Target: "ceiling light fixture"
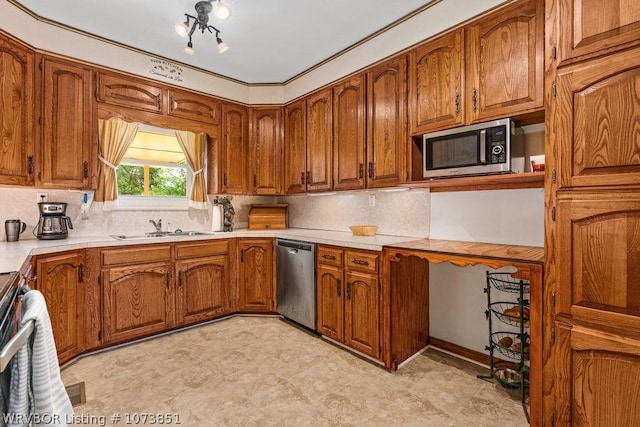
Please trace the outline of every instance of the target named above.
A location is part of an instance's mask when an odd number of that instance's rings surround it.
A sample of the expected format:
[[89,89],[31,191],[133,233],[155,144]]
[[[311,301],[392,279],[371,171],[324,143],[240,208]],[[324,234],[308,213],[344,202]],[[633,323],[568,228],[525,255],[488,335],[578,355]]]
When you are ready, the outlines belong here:
[[[175,30],[181,37],[188,38],[189,40],[183,52],[193,56],[195,52],[192,42],[192,36],[196,29],[200,29],[203,34],[207,29],[211,34],[215,33],[216,40],[218,44],[218,52],[222,53],[228,50],[229,46],[220,38],[221,31],[215,27],[208,24],[209,19],[209,15],[213,10],[212,2],[216,1],[215,16],[220,19],[225,19],[229,17],[230,13],[229,7],[222,3],[221,0],[209,0],[205,1],[200,1],[195,4],[195,9],[197,13],[197,17],[185,13],[186,21],[175,24]],[[191,19],[194,22],[191,24]]]

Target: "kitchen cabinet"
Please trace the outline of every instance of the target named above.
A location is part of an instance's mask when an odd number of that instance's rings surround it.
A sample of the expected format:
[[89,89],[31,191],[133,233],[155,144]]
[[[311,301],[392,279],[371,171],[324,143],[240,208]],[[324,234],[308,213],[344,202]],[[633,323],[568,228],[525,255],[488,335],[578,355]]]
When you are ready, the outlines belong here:
[[250,109],[250,127],[249,160],[248,167],[251,180],[251,193],[258,195],[273,195],[281,193],[281,188],[283,164],[282,131],[282,109],[278,107],[258,107]]
[[640,398],[632,381],[640,372],[640,302],[638,262],[640,223],[640,179],[637,123],[640,119],[640,105],[634,96],[640,89],[640,49],[638,38],[640,26],[640,10],[626,1],[582,2],[555,0],[547,3],[547,43],[546,106],[547,110],[545,202],[545,283],[544,402],[544,422],[562,426],[640,425],[640,414],[634,408],[640,407]]
[[34,89],[35,83],[34,52],[27,47],[2,35],[0,42],[0,127],[2,131],[2,143],[0,149],[0,184],[29,186],[34,184],[34,155],[35,149],[33,133],[34,125]]
[[480,19],[465,27],[465,77],[466,93],[465,106],[468,123],[478,122],[505,117],[511,117],[539,110],[543,108],[544,42],[544,0],[521,0]]
[[367,154],[366,177],[367,187],[378,187],[393,186],[406,181],[407,174],[406,167],[406,159],[409,142],[407,134],[407,59],[404,55],[373,67],[367,74],[367,133],[366,150]]
[[273,312],[275,307],[275,268],[274,245],[273,239],[243,239],[238,240],[238,251],[239,255],[238,276],[237,309],[241,312]]
[[207,96],[172,88],[167,89],[168,102],[167,115],[219,126],[221,119],[221,102],[214,98]]
[[318,333],[342,343],[366,355],[376,359],[380,357],[380,337],[378,260],[379,254],[375,252],[347,249],[318,245],[317,292]]
[[153,113],[163,113],[162,105],[163,101],[162,92],[162,87],[147,80],[141,79],[119,74],[104,72],[97,72],[97,101],[122,107],[126,107]]
[[84,350],[84,264],[84,250],[79,250],[40,256],[36,257],[35,268],[37,278],[35,288],[43,294],[48,310],[59,362],[64,363],[71,359]]
[[304,99],[289,104],[284,107],[284,192],[286,194],[304,193],[306,189],[306,102]]
[[366,129],[365,114],[365,98],[366,94],[365,75],[361,74],[338,84],[333,87],[333,186],[335,190],[357,189],[365,187],[365,133]]
[[327,88],[306,98],[306,108],[307,112],[306,121],[306,163],[307,169],[305,175],[306,191],[325,191],[333,189],[332,172],[332,150],[333,132],[332,111],[333,105],[332,88]]
[[414,49],[410,54],[409,83],[410,133],[414,135],[470,123],[533,113],[543,109],[543,83],[544,17],[542,0],[522,0],[506,6],[460,29],[453,31]]
[[38,186],[42,188],[67,188],[88,189],[96,187],[97,132],[96,128],[97,122],[95,104],[93,96],[92,73],[91,69],[83,65],[69,61],[51,57],[43,56],[40,60],[40,85],[42,95],[40,117],[40,136],[39,171],[37,175]]
[[559,65],[564,65],[576,61],[609,54],[640,44],[640,10],[634,0],[554,0],[547,2],[550,16],[557,15],[556,21],[561,22],[562,28],[556,27],[552,33],[547,32],[551,38],[560,35],[551,53],[557,60]]
[[175,268],[177,284],[176,299],[176,324],[179,326],[212,319],[230,313],[230,275],[229,240],[216,240],[208,242],[184,243],[176,244],[175,249],[176,257]]
[[416,48],[410,52],[409,79],[409,101],[410,129],[412,134],[419,134],[438,129],[464,124],[464,118],[462,102],[464,97],[463,89],[463,67],[464,31],[460,29],[445,35]]
[[246,182],[247,174],[248,134],[248,128],[249,118],[247,108],[241,105],[224,102],[222,108],[221,154],[219,167],[222,169],[222,185],[221,192],[225,194],[243,194],[247,193],[247,186]]
[[175,325],[175,308],[174,282],[170,245],[148,245],[135,248],[102,250],[102,261],[101,281],[103,292],[103,344],[110,344],[142,337],[170,329]]

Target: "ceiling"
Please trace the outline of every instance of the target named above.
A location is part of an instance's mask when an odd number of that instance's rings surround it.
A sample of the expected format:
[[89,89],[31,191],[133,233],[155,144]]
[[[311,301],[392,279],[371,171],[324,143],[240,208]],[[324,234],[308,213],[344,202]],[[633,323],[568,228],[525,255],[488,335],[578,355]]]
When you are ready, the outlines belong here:
[[322,1],[300,0],[222,0],[231,8],[231,16],[223,22],[211,13],[209,23],[221,31],[220,36],[230,47],[225,53],[218,54],[215,35],[197,29],[192,38],[195,55],[191,56],[182,51],[188,42],[175,33],[174,25],[185,20],[185,12],[196,17],[195,0],[111,0],[107,1],[85,0],[11,0],[41,20],[62,25],[178,63],[188,65],[249,84],[284,83],[350,47],[376,34],[398,21],[440,0],[326,0]]

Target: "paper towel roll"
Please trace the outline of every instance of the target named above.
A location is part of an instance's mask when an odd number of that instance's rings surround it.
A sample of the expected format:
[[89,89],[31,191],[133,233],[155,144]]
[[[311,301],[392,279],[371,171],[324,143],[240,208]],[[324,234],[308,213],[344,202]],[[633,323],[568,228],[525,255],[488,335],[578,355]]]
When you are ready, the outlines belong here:
[[224,217],[223,206],[214,204],[212,209],[212,231],[223,231],[224,225]]

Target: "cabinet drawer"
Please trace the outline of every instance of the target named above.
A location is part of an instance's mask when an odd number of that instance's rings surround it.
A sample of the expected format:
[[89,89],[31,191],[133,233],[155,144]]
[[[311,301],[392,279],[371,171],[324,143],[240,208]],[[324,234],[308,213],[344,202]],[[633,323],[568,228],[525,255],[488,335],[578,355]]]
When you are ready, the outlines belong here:
[[339,267],[343,267],[343,260],[342,258],[343,252],[341,249],[322,246],[318,246],[317,253],[318,264],[329,265]]
[[178,244],[176,246],[176,259],[181,259],[226,254],[229,252],[229,240],[213,240],[211,241],[205,242]]
[[153,245],[148,247],[142,246],[134,247],[125,249],[103,250],[101,253],[101,262],[102,266],[106,266],[124,264],[137,264],[151,262],[171,261],[171,245]]
[[347,270],[351,270],[369,272],[376,273],[378,270],[378,262],[379,254],[373,253],[362,252],[354,251],[345,251],[345,265]]

